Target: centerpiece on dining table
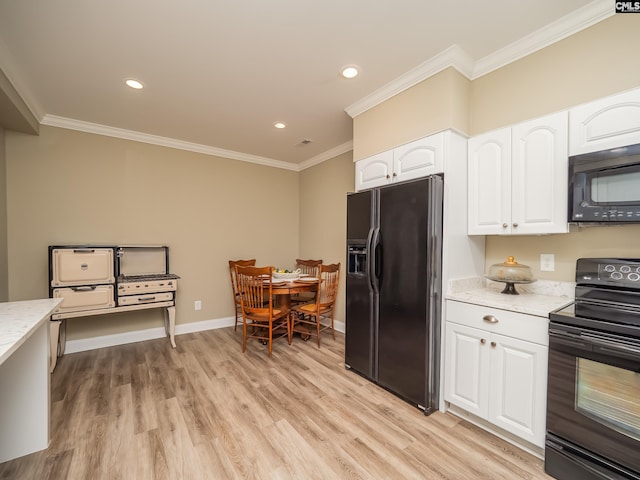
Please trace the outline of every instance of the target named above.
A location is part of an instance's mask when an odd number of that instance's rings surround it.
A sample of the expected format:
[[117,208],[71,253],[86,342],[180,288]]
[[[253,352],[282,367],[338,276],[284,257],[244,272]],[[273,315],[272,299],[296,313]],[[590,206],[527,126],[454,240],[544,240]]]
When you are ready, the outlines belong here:
[[272,275],[274,280],[284,280],[291,281],[296,280],[300,277],[301,271],[300,269],[293,270],[273,268]]

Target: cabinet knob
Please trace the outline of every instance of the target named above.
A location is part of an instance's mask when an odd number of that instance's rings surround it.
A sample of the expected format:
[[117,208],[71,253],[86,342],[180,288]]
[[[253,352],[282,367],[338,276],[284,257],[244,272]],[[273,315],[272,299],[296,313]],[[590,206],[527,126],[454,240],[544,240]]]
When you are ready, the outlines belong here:
[[491,347],[496,347],[496,345],[497,345],[495,341],[492,341],[491,343]]
[[498,323],[499,321],[495,316],[491,315],[485,315],[483,318],[484,321],[490,323]]
[[516,228],[518,227],[518,223],[513,223],[513,227]]
[[480,338],[480,343],[483,344],[487,343],[486,342],[486,341],[483,337],[481,340]]
[[395,172],[393,172],[393,177],[397,177],[397,173]]
[[503,228],[507,228],[508,226],[508,224],[507,223],[503,223],[502,226]]

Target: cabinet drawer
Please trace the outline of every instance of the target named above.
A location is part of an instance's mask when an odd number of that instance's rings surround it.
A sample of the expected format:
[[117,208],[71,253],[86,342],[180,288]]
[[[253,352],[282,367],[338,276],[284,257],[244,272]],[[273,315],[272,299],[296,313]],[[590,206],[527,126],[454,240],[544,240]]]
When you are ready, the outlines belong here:
[[112,248],[54,248],[51,252],[51,288],[85,285],[107,284],[115,282],[114,271],[114,252]]
[[519,339],[548,346],[548,318],[541,317],[483,306],[454,301],[446,301],[446,317],[447,321]]
[[152,293],[140,295],[122,296],[118,298],[118,304],[122,306],[129,305],[152,303],[173,300],[173,292],[166,292],[164,293]]
[[53,289],[52,298],[63,298],[62,303],[55,309],[53,313],[66,313],[111,308],[115,307],[114,293],[114,289],[113,285],[100,285],[102,286],[80,287],[70,287]]

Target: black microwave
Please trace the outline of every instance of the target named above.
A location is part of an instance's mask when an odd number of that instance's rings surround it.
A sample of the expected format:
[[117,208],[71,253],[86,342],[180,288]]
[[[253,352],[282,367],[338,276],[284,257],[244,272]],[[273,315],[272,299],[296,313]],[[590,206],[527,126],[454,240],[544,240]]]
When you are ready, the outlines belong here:
[[572,156],[569,158],[569,204],[568,221],[587,224],[620,223],[640,223],[640,144]]

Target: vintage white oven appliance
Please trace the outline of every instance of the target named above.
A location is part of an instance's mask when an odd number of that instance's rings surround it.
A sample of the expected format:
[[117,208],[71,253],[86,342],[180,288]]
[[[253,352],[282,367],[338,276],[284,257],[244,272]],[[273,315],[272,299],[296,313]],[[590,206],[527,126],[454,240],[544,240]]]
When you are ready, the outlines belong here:
[[55,359],[63,353],[66,339],[64,319],[152,308],[165,308],[165,329],[175,349],[175,298],[178,276],[169,272],[169,247],[157,245],[49,245],[49,289],[51,298],[63,298],[62,302],[54,311],[51,318],[52,370],[55,366]]

